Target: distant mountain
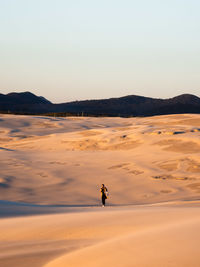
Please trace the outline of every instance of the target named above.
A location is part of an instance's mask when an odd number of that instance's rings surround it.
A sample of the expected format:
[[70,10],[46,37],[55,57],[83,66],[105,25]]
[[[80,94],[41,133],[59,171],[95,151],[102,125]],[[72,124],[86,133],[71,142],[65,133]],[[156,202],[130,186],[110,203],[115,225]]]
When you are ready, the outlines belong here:
[[69,103],[54,104],[43,97],[35,95],[29,92],[25,92],[21,93],[12,93],[5,95],[0,93],[0,112],[26,114],[39,114],[60,113],[56,115],[64,115],[65,113],[73,115],[98,116],[122,116],[126,117],[131,116],[146,116],[170,114],[189,113],[200,113],[200,98],[194,95],[189,94],[185,94],[169,99],[158,99],[141,96],[132,95],[118,98],[103,99],[97,100],[91,100],[68,102]]
[[10,93],[6,95],[2,94],[0,94],[0,111],[9,112],[28,113],[32,113],[49,112],[50,108],[52,105],[52,103],[43,97],[39,97],[29,92],[24,92],[20,93]]
[[23,92],[21,93],[10,93],[6,95],[0,94],[0,103],[2,102],[6,102],[16,104],[33,104],[48,103],[52,103],[43,97],[39,97],[33,94],[34,93],[27,92]]

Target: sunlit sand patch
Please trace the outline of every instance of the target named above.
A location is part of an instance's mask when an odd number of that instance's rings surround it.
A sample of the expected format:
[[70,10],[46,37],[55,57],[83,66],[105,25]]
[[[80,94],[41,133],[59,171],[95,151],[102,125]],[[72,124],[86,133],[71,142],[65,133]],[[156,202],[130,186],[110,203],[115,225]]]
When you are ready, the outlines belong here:
[[191,118],[180,120],[182,121],[178,121],[175,123],[180,125],[181,125],[181,124],[193,126],[199,126],[200,124],[200,119],[198,118],[192,118],[191,116]]
[[167,135],[172,135],[183,134],[186,132],[184,131],[167,131],[163,133]]
[[188,125],[187,127],[178,126],[174,127],[174,125],[170,125],[170,124],[168,125],[164,125],[163,127],[159,127],[155,125],[152,125],[152,127],[146,127],[145,132],[144,130],[143,134],[158,135],[182,135],[192,131],[192,129],[189,129]]
[[187,169],[188,172],[199,173],[200,173],[200,163],[198,163],[194,161],[190,162],[190,163]]
[[183,163],[185,166],[185,170],[188,172],[196,173],[200,172],[200,162],[190,157],[189,159],[188,157],[186,158],[180,159],[180,162],[184,162]]
[[116,144],[108,146],[108,148],[106,149],[111,150],[130,150],[136,148],[141,145],[141,142],[138,140],[134,141],[129,141]]
[[164,150],[169,151],[181,153],[200,153],[200,145],[197,143],[193,141],[184,141],[180,139],[175,139],[177,140],[171,139],[166,139],[168,140],[163,140],[153,144],[156,144],[154,145],[165,146]]
[[127,131],[131,130],[138,129],[138,127],[118,127],[114,128],[115,130],[120,131]]
[[200,183],[193,183],[186,186],[188,187],[188,188],[197,192],[198,193],[200,193]]
[[78,133],[82,135],[83,136],[87,136],[85,137],[90,136],[94,136],[102,134],[100,131],[99,131],[85,130],[87,131],[82,131]]
[[109,141],[105,139],[95,140],[97,139],[85,139],[87,140],[73,141],[75,140],[69,141],[64,141],[63,139],[62,143],[65,144],[65,149],[68,150],[83,150],[87,151],[106,150],[130,150],[135,148],[139,146],[142,143],[138,140],[128,141],[117,143],[112,143]]
[[185,120],[186,119],[190,119],[195,115],[185,114],[179,114],[173,115],[174,114],[170,115],[166,115],[167,118],[174,120],[180,119]]
[[[154,131],[152,132],[148,131],[147,133],[151,135],[161,135],[162,133],[162,131]],[[145,134],[145,133],[144,132],[144,134]]]
[[175,161],[173,160],[169,161],[166,161],[158,164],[157,166],[162,169],[168,171],[173,171],[177,170],[178,166],[178,160]]
[[50,122],[46,121],[48,122],[39,122],[35,121],[37,122],[33,122],[34,125],[38,127],[45,128],[55,128],[59,127],[59,124]]
[[155,164],[161,169],[168,171],[175,171],[179,169],[182,170],[189,172],[198,173],[200,172],[200,162],[195,160],[191,158],[180,158],[178,159],[166,161],[157,162],[153,162],[153,164]]
[[12,138],[8,137],[0,137],[0,143],[6,143],[12,141]]
[[200,128],[194,128],[196,129],[192,129],[191,132],[200,132]]
[[171,190],[162,190],[159,192],[166,194],[168,194],[172,192]]

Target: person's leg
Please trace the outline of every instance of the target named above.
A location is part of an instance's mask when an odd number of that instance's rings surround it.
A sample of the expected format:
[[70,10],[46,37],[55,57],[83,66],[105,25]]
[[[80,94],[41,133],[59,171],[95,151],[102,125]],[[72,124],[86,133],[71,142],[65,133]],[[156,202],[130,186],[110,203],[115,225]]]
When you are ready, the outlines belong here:
[[102,205],[105,206],[105,196],[103,194],[102,199]]

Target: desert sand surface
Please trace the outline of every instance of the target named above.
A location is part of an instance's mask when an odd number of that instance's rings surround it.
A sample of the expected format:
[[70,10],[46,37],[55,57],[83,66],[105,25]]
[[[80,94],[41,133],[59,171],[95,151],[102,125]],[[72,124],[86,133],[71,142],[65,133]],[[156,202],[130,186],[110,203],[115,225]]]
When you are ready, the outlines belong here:
[[[144,118],[95,118],[79,117],[59,118],[31,116],[0,115],[0,267],[21,266],[37,267],[78,266],[102,266],[106,265],[118,267],[147,266],[196,266],[200,265],[200,115],[188,114],[160,116]],[[101,207],[99,192],[102,182],[108,187],[110,193],[106,208]]]

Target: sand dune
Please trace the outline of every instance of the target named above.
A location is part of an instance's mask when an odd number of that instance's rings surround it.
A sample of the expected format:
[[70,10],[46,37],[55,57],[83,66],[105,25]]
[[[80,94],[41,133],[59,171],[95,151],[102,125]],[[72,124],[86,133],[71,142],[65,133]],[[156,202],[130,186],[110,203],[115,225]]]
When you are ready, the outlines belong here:
[[[167,203],[163,205],[159,205],[112,207],[105,209],[95,207],[75,208],[68,213],[68,208],[63,209],[63,214],[57,214],[12,218],[0,220],[0,227],[1,231],[0,242],[0,265],[6,267],[13,263],[17,266],[44,266],[48,267],[67,266],[101,266],[105,264],[113,266],[198,266],[200,258],[198,245],[199,241],[200,216],[199,210],[200,202],[192,203],[184,202],[182,203]],[[44,213],[46,208],[43,207]]]
[[[0,115],[0,266],[5,267],[15,266],[24,267],[89,266],[97,267],[102,265],[130,267],[137,266],[188,266],[195,267],[200,265],[198,244],[200,240],[199,232],[200,218],[199,214],[200,172],[200,115],[185,114],[142,118],[54,118],[31,116]],[[104,210],[100,206],[99,190],[102,183],[106,184],[111,194],[107,202],[108,206]]]
[[[80,250],[76,252],[61,257],[44,266],[46,267],[79,266],[89,266],[98,267],[107,265],[112,266],[153,266],[157,267],[164,266],[199,266],[200,258],[198,243],[200,236],[199,232],[200,228],[200,219],[189,222],[183,222],[179,224],[177,223],[170,225],[165,225],[161,227],[157,226],[156,228],[145,230],[141,232],[116,239],[91,247]],[[183,245],[179,245],[181,241]],[[84,264],[81,265],[82,261]]]
[[[103,181],[108,186],[111,193],[109,201],[110,204],[126,204],[149,203],[183,199],[198,199],[199,195],[192,185],[200,182],[199,172],[200,168],[200,133],[197,126],[200,121],[200,115],[182,115],[161,116],[146,118],[60,118],[2,115],[0,125],[1,136],[0,143],[0,189],[1,199],[7,200],[41,204],[55,204],[62,205],[70,204],[99,205],[99,187]],[[169,136],[166,132],[179,133]]]

